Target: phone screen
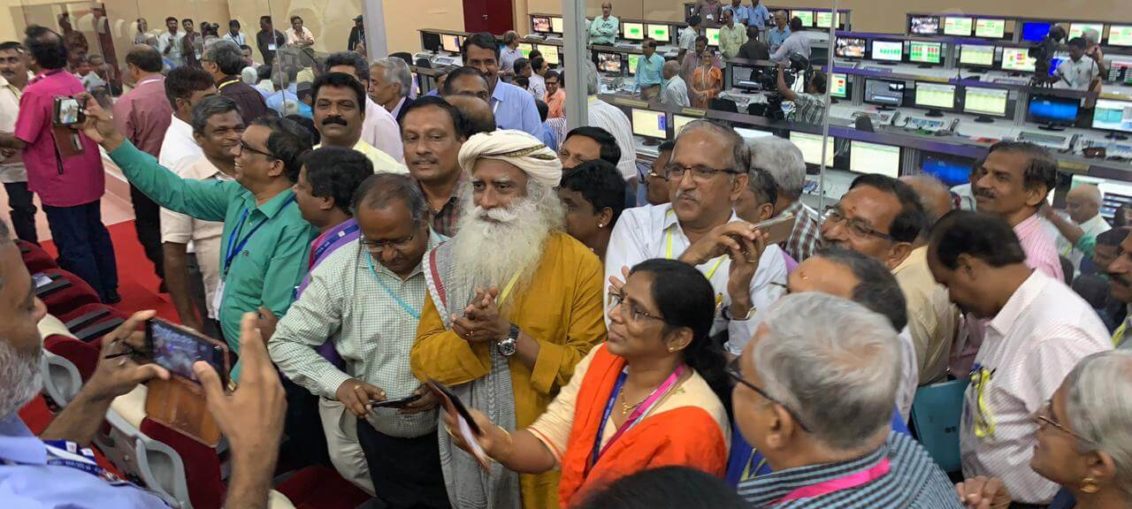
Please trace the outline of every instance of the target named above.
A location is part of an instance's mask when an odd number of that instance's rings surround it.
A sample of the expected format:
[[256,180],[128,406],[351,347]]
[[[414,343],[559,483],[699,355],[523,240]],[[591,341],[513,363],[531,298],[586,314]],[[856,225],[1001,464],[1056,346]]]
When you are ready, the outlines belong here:
[[222,346],[196,334],[159,319],[154,319],[147,322],[147,345],[155,363],[184,378],[199,382],[191,366],[197,361],[204,361],[214,368],[226,385],[227,375],[226,349]]
[[57,105],[55,123],[58,125],[73,125],[82,121],[82,107],[77,99],[69,97],[56,97]]

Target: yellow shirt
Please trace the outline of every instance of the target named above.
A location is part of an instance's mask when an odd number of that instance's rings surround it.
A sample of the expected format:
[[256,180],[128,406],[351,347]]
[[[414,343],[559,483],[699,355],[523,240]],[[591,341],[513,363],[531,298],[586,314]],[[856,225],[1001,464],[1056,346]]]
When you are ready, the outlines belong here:
[[909,332],[916,350],[921,385],[943,380],[946,375],[950,350],[955,337],[959,319],[958,309],[949,301],[947,290],[934,280],[927,263],[927,246],[922,246],[913,250],[903,262],[892,271],[906,299]]
[[[359,139],[358,143],[353,147],[353,150],[360,152],[370,160],[374,167],[374,173],[389,173],[408,174],[408,169],[402,164],[398,162],[389,155],[366,142]],[[321,144],[314,147],[316,149],[321,148]]]
[[[544,254],[526,290],[510,298],[510,320],[526,334],[540,343],[540,350],[532,370],[515,355],[510,360],[517,428],[529,427],[545,410],[561,387],[566,386],[574,372],[575,367],[586,354],[606,337],[602,291],[603,268],[597,257],[586,247],[565,233],[555,232],[547,239]],[[411,369],[420,380],[432,378],[449,385],[463,384],[488,375],[491,365],[489,348],[495,348],[495,343],[471,343],[446,329],[430,296],[424,303],[416,342],[411,351]],[[520,476],[522,502],[525,509],[557,507],[557,470],[542,474]]]

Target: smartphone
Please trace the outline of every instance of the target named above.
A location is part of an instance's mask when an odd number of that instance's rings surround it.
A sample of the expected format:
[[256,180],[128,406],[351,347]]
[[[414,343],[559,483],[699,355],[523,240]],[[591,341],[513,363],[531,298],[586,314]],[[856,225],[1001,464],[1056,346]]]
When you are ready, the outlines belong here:
[[794,228],[796,217],[792,214],[784,214],[782,215],[753,225],[759,230],[768,234],[768,244],[777,244],[788,240]]
[[396,409],[404,408],[409,404],[418,400],[423,396],[420,394],[413,394],[404,398],[403,398],[370,403],[371,409],[384,408],[398,408]]
[[80,103],[79,99],[72,97],[62,96],[54,97],[53,118],[53,123],[57,126],[72,126],[84,122],[85,118],[84,105]]
[[440,398],[443,403],[450,404],[460,418],[464,419],[467,423],[470,430],[478,436],[482,435],[482,431],[475,422],[467,408],[457,396],[447,387],[438,381],[430,379],[425,384]]
[[197,361],[203,361],[212,366],[221,378],[222,387],[229,387],[229,366],[227,345],[190,329],[156,318],[146,322],[146,350],[155,363],[169,370],[174,375],[198,383],[200,383],[192,369],[192,365]]
[[477,437],[483,436],[482,430],[475,422],[463,402],[446,386],[435,380],[429,379],[425,385],[434,393],[447,413],[455,416],[457,423],[457,428],[450,433],[458,434],[470,450],[471,454],[485,471],[490,471],[490,460],[480,444]]

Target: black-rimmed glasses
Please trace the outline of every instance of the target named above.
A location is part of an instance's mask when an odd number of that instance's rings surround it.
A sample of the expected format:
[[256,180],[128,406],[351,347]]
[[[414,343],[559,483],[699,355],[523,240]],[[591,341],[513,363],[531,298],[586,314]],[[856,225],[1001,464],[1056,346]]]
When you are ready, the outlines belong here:
[[829,222],[833,224],[845,223],[845,225],[853,236],[862,237],[871,236],[891,241],[893,240],[891,235],[880,231],[874,228],[866,222],[860,219],[854,218],[847,218],[839,208],[835,207],[829,209],[824,213],[823,222]]
[[275,155],[269,152],[262,150],[257,149],[249,145],[245,142],[241,140],[238,146],[241,154],[244,150],[259,154],[271,159],[279,159]]
[[628,308],[629,316],[633,321],[637,322],[644,318],[656,320],[664,322],[664,318],[649,313],[641,309],[634,303],[625,304],[625,296],[623,292],[610,292],[610,309],[623,305],[622,310]]
[[681,180],[686,173],[691,172],[693,179],[698,182],[705,182],[709,181],[718,174],[724,174],[737,175],[742,173],[731,168],[723,168],[719,169],[701,165],[686,166],[674,163],[670,163],[664,167],[664,174],[667,180]]
[[751,389],[767,400],[784,408],[789,415],[794,419],[803,430],[810,432],[810,430],[804,423],[797,413],[784,403],[772,396],[763,389],[744,379],[740,369],[740,361],[741,357],[737,357],[728,362],[724,371],[735,381]]

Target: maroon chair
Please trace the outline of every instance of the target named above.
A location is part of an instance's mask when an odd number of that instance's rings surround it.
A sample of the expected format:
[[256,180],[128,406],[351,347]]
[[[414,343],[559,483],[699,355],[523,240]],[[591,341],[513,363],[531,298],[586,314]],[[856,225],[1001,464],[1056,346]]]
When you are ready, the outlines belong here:
[[49,313],[58,316],[62,316],[84,305],[100,303],[98,295],[92,287],[78,276],[70,272],[57,268],[42,271],[38,273],[50,279],[49,283],[37,287],[36,294],[45,304]]
[[323,466],[309,466],[295,473],[274,489],[286,496],[297,509],[354,509],[372,497],[340,476],[336,470]]
[[48,269],[58,268],[56,261],[41,247],[35,244],[21,240],[17,240],[16,243],[20,251],[23,260],[29,272],[32,273],[41,272]]
[[114,330],[127,319],[128,315],[112,307],[99,303],[94,303],[81,306],[58,317],[72,333],[82,341],[89,342],[97,342],[106,334]]

